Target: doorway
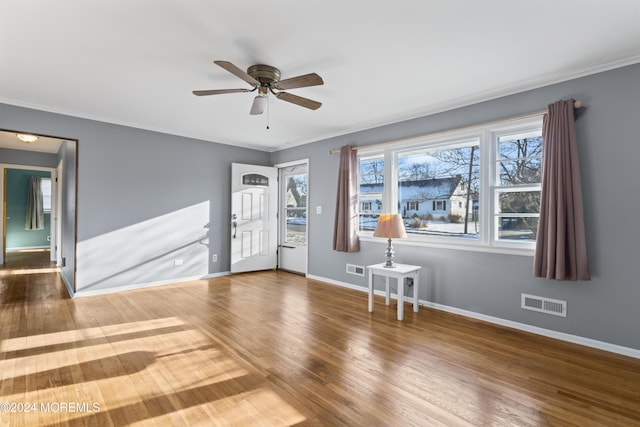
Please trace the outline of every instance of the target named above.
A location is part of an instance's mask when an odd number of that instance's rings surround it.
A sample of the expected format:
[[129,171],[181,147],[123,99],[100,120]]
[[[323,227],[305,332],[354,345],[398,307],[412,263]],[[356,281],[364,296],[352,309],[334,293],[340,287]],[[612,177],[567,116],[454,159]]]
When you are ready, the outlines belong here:
[[308,159],[285,164],[277,165],[279,174],[279,233],[278,268],[304,275],[307,273],[308,241],[308,196],[309,192],[308,173]]
[[[4,201],[0,213],[0,266],[5,269],[15,261],[20,268],[30,270],[57,267],[70,295],[75,294],[76,222],[77,215],[76,206],[77,182],[76,178],[77,168],[77,141],[4,129],[0,129],[0,150],[3,162],[0,166],[0,198]],[[33,242],[28,239],[16,240],[10,235],[7,245],[8,222],[12,222],[24,229],[25,219],[20,213],[17,217],[8,216],[6,170],[24,170],[33,175],[38,171],[47,171],[50,175],[51,199],[46,202],[50,209],[50,218],[45,238],[48,245],[41,242]],[[18,249],[10,250],[7,255],[7,249]]]
[[52,168],[2,164],[3,208],[3,226],[2,259],[5,264],[12,264],[6,260],[13,261],[19,259],[21,265],[28,264],[31,258],[34,265],[41,265],[44,259],[50,262],[55,261],[56,251],[55,219],[57,215],[55,208],[56,201],[52,183],[56,181],[56,170]]

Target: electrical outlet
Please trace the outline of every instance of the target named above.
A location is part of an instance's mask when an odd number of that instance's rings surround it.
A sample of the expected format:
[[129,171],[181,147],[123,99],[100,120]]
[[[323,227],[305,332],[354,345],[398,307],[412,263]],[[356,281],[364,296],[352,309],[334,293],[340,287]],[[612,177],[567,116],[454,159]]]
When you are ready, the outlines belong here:
[[179,266],[183,265],[183,259],[175,259],[174,262],[174,266]]
[[212,262],[217,262],[217,254],[213,254],[212,257]]

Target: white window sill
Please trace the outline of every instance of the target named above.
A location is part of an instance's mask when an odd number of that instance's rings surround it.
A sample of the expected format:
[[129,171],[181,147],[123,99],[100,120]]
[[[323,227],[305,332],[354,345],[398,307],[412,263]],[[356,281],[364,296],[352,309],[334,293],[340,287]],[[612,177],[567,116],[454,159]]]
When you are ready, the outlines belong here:
[[[492,246],[484,245],[479,242],[473,242],[473,244],[463,244],[455,242],[426,240],[409,239],[392,239],[392,244],[396,247],[401,246],[424,247],[479,252],[499,254],[525,256],[533,257],[535,252],[534,247],[510,247],[506,245],[502,246]],[[386,245],[387,239],[377,237],[373,237],[370,233],[359,235],[360,241],[365,242],[369,242],[382,243]]]

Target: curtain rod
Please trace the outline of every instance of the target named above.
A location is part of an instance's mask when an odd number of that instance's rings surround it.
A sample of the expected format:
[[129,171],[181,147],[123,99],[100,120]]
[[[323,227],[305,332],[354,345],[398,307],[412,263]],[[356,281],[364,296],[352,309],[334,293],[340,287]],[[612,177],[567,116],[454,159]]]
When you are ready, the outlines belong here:
[[[507,118],[488,121],[465,126],[453,129],[445,130],[417,136],[418,137],[424,137],[451,132],[458,131],[473,127],[508,121],[517,120],[540,115],[547,113],[548,109],[512,116]],[[402,139],[398,140],[381,142],[352,147],[353,152],[361,149],[370,148],[387,145],[392,143],[396,143],[403,140]],[[579,109],[583,107],[582,103],[579,101],[574,101],[574,109]],[[340,148],[329,150],[329,154],[332,155],[340,152]],[[412,139],[417,137],[411,137],[405,139]]]

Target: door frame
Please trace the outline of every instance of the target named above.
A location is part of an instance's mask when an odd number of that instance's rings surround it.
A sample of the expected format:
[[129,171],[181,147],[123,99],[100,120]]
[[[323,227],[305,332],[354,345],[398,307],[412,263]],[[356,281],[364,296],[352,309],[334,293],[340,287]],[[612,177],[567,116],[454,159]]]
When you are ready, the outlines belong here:
[[62,183],[64,166],[63,159],[60,159],[56,169],[55,191],[56,213],[56,227],[55,234],[56,258],[51,260],[55,262],[59,268],[62,264],[62,219],[61,217],[63,209],[62,203],[63,181]]
[[[306,166],[307,180],[307,212],[306,225],[307,243],[305,246],[305,266],[303,274],[306,277],[308,273],[309,246],[309,229],[311,217],[310,212],[311,189],[310,178],[310,165],[309,158],[304,158],[298,160],[281,163],[274,165],[278,170],[278,178],[280,178],[281,170],[289,167],[303,164]],[[281,248],[284,231],[282,228],[282,221],[279,217],[278,226],[278,268],[280,268],[281,263],[280,259],[281,255]],[[278,215],[282,215],[282,199],[283,195],[282,186],[279,182],[278,189]]]
[[50,221],[50,240],[49,245],[51,250],[50,255],[51,260],[55,262],[56,252],[56,232],[53,221],[54,215],[58,218],[60,214],[55,187],[57,172],[56,168],[15,164],[5,163],[0,163],[0,169],[3,171],[0,175],[0,195],[3,201],[2,208],[2,220],[0,227],[2,230],[2,240],[0,243],[0,264],[6,263],[6,255],[7,251],[6,244],[7,231],[6,229],[7,219],[6,215],[7,211],[6,200],[6,169],[29,170],[33,170],[50,172],[51,176],[52,194]]

